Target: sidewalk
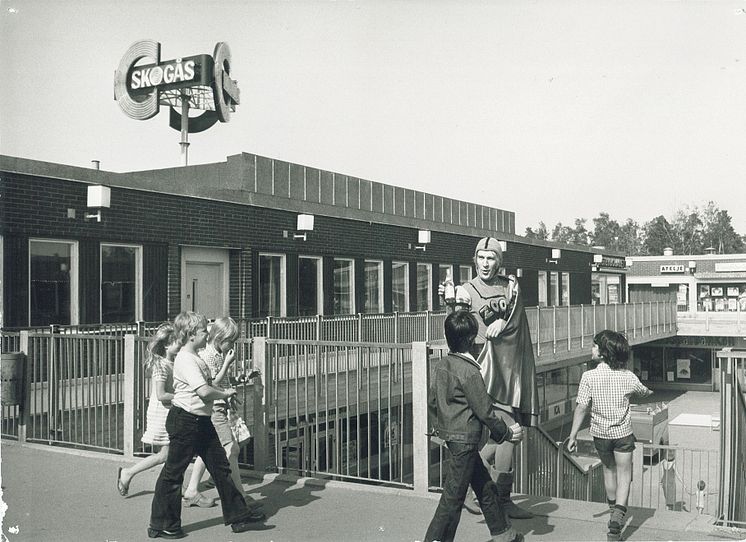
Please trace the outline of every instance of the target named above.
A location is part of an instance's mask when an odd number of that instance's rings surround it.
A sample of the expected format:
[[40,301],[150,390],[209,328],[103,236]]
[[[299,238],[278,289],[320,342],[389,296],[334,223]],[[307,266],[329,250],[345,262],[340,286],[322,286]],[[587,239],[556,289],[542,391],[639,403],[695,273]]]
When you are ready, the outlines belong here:
[[[22,446],[13,441],[3,441],[1,449],[3,501],[9,506],[2,524],[2,532],[10,542],[33,541],[145,541],[153,489],[160,467],[144,473],[133,480],[128,498],[120,497],[116,489],[116,468],[123,463],[122,457],[36,445]],[[190,542],[241,540],[262,542],[277,541],[413,541],[422,539],[437,503],[438,496],[418,497],[409,492],[347,483],[318,481],[309,479],[291,480],[268,474],[263,480],[245,477],[245,485],[252,496],[264,503],[268,530],[234,534],[223,524],[219,506],[211,509],[183,508],[182,521]],[[538,497],[528,497],[520,501],[537,515],[534,519],[516,521],[516,527],[525,533],[528,541],[560,541],[605,540],[608,513],[604,504]],[[627,540],[723,540],[711,534],[711,526],[694,521],[705,518],[690,513],[631,509],[631,516],[624,533]],[[457,539],[468,541],[488,541],[488,531],[481,517],[463,512]],[[217,496],[213,488],[206,495]]]

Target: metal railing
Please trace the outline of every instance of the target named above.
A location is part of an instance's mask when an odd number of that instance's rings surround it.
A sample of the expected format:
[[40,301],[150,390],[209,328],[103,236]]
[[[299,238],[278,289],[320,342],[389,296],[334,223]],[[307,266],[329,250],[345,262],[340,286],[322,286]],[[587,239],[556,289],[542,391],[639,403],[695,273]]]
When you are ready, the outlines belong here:
[[721,382],[720,386],[721,400],[721,439],[722,461],[719,480],[722,489],[718,505],[719,517],[722,524],[731,527],[746,527],[746,473],[743,468],[746,463],[746,352],[727,349],[717,352],[721,370]]
[[265,389],[260,405],[254,409],[255,435],[254,464],[300,475],[383,483],[411,488],[412,457],[411,444],[411,430],[406,430],[408,425],[407,406],[411,399],[411,345],[406,344],[309,341],[298,341],[255,338],[254,365],[263,372]]

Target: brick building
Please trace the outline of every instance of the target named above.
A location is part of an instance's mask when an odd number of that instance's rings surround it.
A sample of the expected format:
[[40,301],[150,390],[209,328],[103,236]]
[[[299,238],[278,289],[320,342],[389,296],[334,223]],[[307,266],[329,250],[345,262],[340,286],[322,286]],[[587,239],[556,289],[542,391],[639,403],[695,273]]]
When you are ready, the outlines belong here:
[[[0,241],[2,245],[2,325],[6,327],[167,319],[183,309],[194,309],[213,317],[225,314],[248,317],[428,310],[438,308],[437,285],[449,271],[457,282],[471,277],[473,248],[477,239],[490,234],[505,242],[504,271],[518,275],[527,305],[572,305],[592,303],[592,272],[604,271],[601,263],[620,259],[619,254],[600,255],[598,250],[528,240],[515,234],[515,213],[245,153],[220,163],[147,171],[120,173],[0,156]],[[102,185],[110,189],[110,206],[101,210],[101,221],[88,217],[88,188]],[[624,268],[605,269],[624,292]],[[298,231],[298,215],[312,215],[312,231]]]

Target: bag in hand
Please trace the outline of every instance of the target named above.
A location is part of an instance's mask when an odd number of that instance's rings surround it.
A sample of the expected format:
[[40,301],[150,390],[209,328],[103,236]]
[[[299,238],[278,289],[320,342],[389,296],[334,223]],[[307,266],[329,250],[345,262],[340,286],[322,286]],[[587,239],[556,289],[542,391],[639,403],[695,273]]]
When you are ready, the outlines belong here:
[[240,447],[247,443],[251,436],[250,430],[242,418],[235,413],[236,412],[231,409],[229,417],[232,432]]

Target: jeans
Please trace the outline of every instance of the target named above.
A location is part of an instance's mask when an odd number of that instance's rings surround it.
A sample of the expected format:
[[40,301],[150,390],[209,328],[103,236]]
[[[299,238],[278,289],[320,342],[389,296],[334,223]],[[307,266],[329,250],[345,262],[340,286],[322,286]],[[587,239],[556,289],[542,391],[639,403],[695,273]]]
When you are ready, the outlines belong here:
[[201,457],[213,479],[220,497],[225,525],[246,520],[250,514],[242,495],[231,480],[229,463],[224,449],[220,443],[210,417],[192,414],[176,406],[171,406],[166,422],[166,427],[170,440],[168,457],[157,481],[151,508],[150,528],[161,530],[175,531],[181,528],[182,485],[185,472],[195,454]]
[[478,443],[470,444],[447,442],[448,455],[444,466],[445,478],[443,492],[425,537],[425,542],[439,541],[449,542],[454,540],[466,494],[470,484],[477,495],[483,514],[491,535],[498,535],[509,529],[510,525],[497,499],[497,489],[482,461],[478,451]]

